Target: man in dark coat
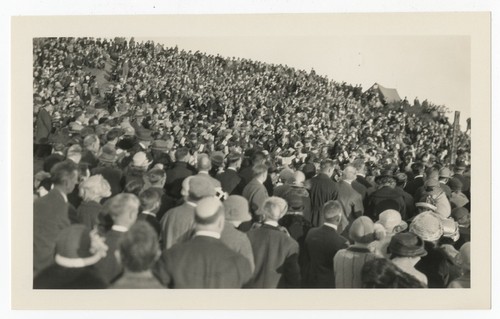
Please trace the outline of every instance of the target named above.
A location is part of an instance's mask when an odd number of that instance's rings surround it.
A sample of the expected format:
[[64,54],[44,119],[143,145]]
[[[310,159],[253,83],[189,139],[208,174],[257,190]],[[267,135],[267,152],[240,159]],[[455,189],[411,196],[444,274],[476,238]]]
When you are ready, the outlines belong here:
[[215,178],[219,180],[221,183],[223,191],[228,193],[230,195],[241,195],[243,190],[242,185],[242,179],[237,172],[241,165],[241,154],[237,153],[231,153],[227,156],[227,160],[228,168],[223,172],[217,174]]
[[335,281],[333,267],[333,259],[336,253],[342,249],[347,248],[348,244],[348,240],[340,235],[336,230],[342,218],[343,210],[341,204],[337,201],[329,201],[324,205],[322,213],[325,221],[322,226],[310,230],[305,240],[305,254],[307,261],[307,268],[306,275],[303,282],[305,288],[335,288]]
[[408,193],[414,197],[415,197],[417,189],[418,189],[423,186],[424,182],[424,164],[420,162],[416,162],[411,165],[411,169],[413,174],[414,174],[414,178],[412,180],[408,181],[406,185],[404,190]]
[[[266,161],[266,155],[261,151],[257,151],[252,154],[251,160],[251,165],[250,165],[240,170],[240,176],[242,179],[242,187],[244,187],[251,182],[254,176],[252,170],[255,165],[261,164],[265,165]],[[263,183],[269,195],[273,193],[273,184],[269,173],[264,183]]]
[[51,171],[51,177],[54,188],[48,194],[38,199],[34,203],[33,228],[33,267],[35,275],[45,268],[53,264],[56,242],[56,240],[61,231],[70,225],[68,213],[69,207],[67,195],[72,192],[78,180],[78,173],[76,164],[69,160],[55,164]]
[[374,222],[378,220],[378,215],[385,210],[389,209],[393,209],[400,212],[402,219],[406,220],[406,204],[404,199],[400,192],[395,189],[396,184],[395,178],[391,175],[381,175],[376,177],[376,181],[379,185],[378,189],[369,195],[367,199],[367,205],[366,216],[370,217]]
[[367,180],[365,176],[365,172],[366,168],[365,167],[365,163],[363,159],[357,159],[352,162],[352,166],[356,169],[356,182],[360,184],[366,188],[367,189],[368,189],[374,186]]
[[337,199],[338,195],[338,186],[331,178],[334,172],[334,162],[331,160],[326,160],[321,163],[320,172],[314,177],[310,181],[311,188],[310,189],[311,204],[312,210],[312,218],[311,222],[313,227],[317,227],[323,223],[323,218],[321,215],[321,210],[324,204],[328,201]]
[[282,231],[279,227],[278,221],[285,213],[287,209],[287,205],[284,199],[277,197],[270,197],[263,203],[263,211],[265,218],[265,222],[259,227],[251,230],[246,234],[250,240],[255,260],[255,271],[252,278],[246,287],[251,288],[300,288],[300,270],[298,262],[299,250],[298,244],[289,234]]
[[186,242],[180,243],[163,252],[162,256],[154,267],[153,271],[162,284],[170,288],[240,288],[251,278],[251,269],[248,260],[240,254],[227,247],[219,238],[224,226],[224,208],[219,200],[213,197],[206,197],[200,201],[195,210],[195,233],[193,238]]
[[395,175],[396,182],[396,186],[394,189],[398,191],[402,196],[405,202],[406,217],[404,219],[409,220],[416,215],[416,211],[415,202],[414,198],[408,193],[403,189],[405,188],[407,181],[407,177],[406,173],[399,173]]
[[193,175],[195,171],[188,163],[189,158],[190,154],[187,148],[180,148],[176,150],[175,155],[176,161],[172,168],[171,168],[166,171],[167,175],[167,179],[165,184],[165,188],[167,192],[167,194],[171,196],[176,199],[180,199],[181,197],[182,181],[187,177]]
[[338,200],[342,205],[344,209],[344,213],[346,217],[350,222],[354,221],[357,217],[362,216],[364,212],[362,197],[353,187],[352,184],[356,178],[356,169],[352,166],[345,166],[343,173],[342,180],[337,183],[338,189]]
[[36,144],[40,144],[43,140],[41,139],[48,139],[49,136],[52,130],[52,121],[51,114],[54,108],[52,104],[47,104],[46,106],[40,109],[38,113],[36,122],[35,141]]

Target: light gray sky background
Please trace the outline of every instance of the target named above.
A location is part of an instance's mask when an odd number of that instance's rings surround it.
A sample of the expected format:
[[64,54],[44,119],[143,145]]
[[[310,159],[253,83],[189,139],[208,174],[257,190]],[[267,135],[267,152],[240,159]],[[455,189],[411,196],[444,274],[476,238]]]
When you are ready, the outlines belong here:
[[[326,75],[331,79],[339,82],[344,81],[351,84],[362,84],[364,91],[376,82],[388,88],[396,88],[403,99],[406,95],[411,104],[417,95],[421,103],[426,98],[431,102],[441,105],[445,105],[452,111],[461,111],[461,127],[465,130],[465,121],[470,115],[471,102],[470,97],[471,88],[470,39],[466,36],[372,36],[344,37],[333,36],[331,37],[189,37],[167,38],[135,38],[139,41],[150,39],[168,46],[177,46],[181,49],[205,52],[224,56],[248,58],[264,62],[285,64],[294,68],[309,70],[313,67],[318,74]],[[453,119],[453,112],[449,116]]]

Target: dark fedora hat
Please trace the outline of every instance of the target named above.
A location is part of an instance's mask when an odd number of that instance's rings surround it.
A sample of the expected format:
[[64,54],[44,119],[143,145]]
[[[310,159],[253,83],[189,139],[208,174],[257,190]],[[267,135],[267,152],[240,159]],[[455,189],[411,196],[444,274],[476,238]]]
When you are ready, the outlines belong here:
[[394,255],[404,257],[419,257],[426,256],[427,252],[424,247],[424,242],[421,238],[414,234],[409,232],[407,233],[399,233],[394,235],[391,240],[388,247],[388,252]]

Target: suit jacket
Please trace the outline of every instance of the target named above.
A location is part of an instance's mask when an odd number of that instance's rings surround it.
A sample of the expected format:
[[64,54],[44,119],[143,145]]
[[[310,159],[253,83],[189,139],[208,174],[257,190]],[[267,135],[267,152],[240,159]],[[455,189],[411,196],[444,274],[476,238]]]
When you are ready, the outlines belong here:
[[221,182],[218,180],[214,178],[207,173],[200,172],[195,176],[200,177],[206,179],[216,190],[218,189],[222,189]]
[[167,179],[165,184],[165,188],[167,192],[167,194],[171,196],[176,199],[181,198],[182,183],[185,178],[194,174],[194,170],[188,166],[188,164],[184,162],[175,162],[172,168],[166,171]]
[[256,229],[250,230],[247,234],[250,240],[255,260],[255,272],[247,287],[252,288],[296,288],[300,287],[300,270],[298,262],[299,248],[298,243],[288,235],[272,225],[263,224],[262,226]]
[[365,200],[368,192],[366,187],[362,184],[356,180],[353,180],[351,184],[352,188],[360,194],[363,201]]
[[236,171],[232,169],[228,169],[223,172],[218,174],[217,174],[215,178],[220,181],[223,190],[231,195],[241,195],[243,190],[242,183],[242,179]]
[[118,261],[115,256],[115,251],[119,249],[119,242],[122,237],[125,233],[111,229],[105,235],[105,242],[108,247],[107,255],[103,258],[99,260],[97,264],[95,265],[99,272],[108,285],[113,282],[120,277],[123,272],[123,267]]
[[377,221],[380,213],[387,209],[393,209],[397,210],[401,215],[403,219],[406,214],[406,205],[405,201],[403,197],[399,191],[393,188],[385,186],[378,189],[371,194],[369,196],[367,200],[367,209],[365,213],[368,217],[370,217],[373,221]]
[[414,197],[416,195],[417,189],[423,186],[424,184],[424,180],[422,176],[419,176],[408,182],[407,183],[404,189],[405,191]]
[[248,260],[251,269],[251,273],[253,273],[255,266],[254,258],[251,244],[246,234],[242,231],[238,230],[230,223],[226,221],[224,225],[223,231],[221,233],[221,241],[234,251],[244,256]]
[[338,197],[338,188],[337,183],[330,179],[326,174],[320,173],[317,176],[313,177],[310,181],[311,186],[310,191],[312,214],[312,225],[315,227],[321,225],[323,222],[323,217],[321,213],[321,209],[326,202],[330,200],[336,200]]
[[46,195],[34,201],[33,230],[33,267],[35,276],[41,271],[54,263],[55,247],[57,238],[62,230],[70,225],[70,221],[68,215],[69,204],[65,201],[61,192],[57,189],[53,189]]
[[162,234],[161,236],[163,244],[163,249],[168,249],[178,242],[186,241],[184,240],[191,235],[191,230],[193,229],[195,212],[195,206],[187,202],[168,211],[163,218],[161,222],[162,230]]
[[249,203],[250,211],[253,214],[260,214],[260,211],[264,202],[269,196],[267,191],[264,185],[254,178],[251,182],[246,185],[243,191],[242,196],[247,199]]
[[162,284],[170,288],[240,288],[250,279],[251,273],[250,266],[246,258],[230,249],[219,239],[206,236],[197,236],[186,242],[177,244],[170,249],[163,252],[162,256],[153,268],[153,271]]
[[91,229],[95,226],[99,224],[99,215],[103,210],[102,205],[94,201],[84,202],[77,208],[77,218],[78,222],[85,225]]
[[401,194],[405,202],[405,208],[406,214],[401,216],[403,220],[409,220],[415,216],[416,215],[416,211],[415,202],[412,196],[408,193],[404,191],[404,189],[397,186],[397,187],[394,188]]
[[[243,189],[248,183],[250,183],[253,178],[253,173],[252,166],[248,166],[240,170],[239,174],[242,179],[242,185]],[[267,190],[268,194],[272,194],[273,192],[273,184],[271,178],[269,173],[267,177],[263,184]]]
[[95,268],[94,266],[89,266],[81,268],[68,268],[55,264],[53,264],[41,272],[38,276],[34,278],[33,285],[33,289],[103,289],[107,287],[107,283],[106,282]]
[[311,229],[307,235],[305,241],[305,253],[308,263],[304,285],[307,288],[335,288],[335,281],[333,265],[333,260],[337,252],[342,249],[347,248],[348,244],[348,240],[340,235],[338,233],[335,229],[329,226],[323,225],[319,227]]

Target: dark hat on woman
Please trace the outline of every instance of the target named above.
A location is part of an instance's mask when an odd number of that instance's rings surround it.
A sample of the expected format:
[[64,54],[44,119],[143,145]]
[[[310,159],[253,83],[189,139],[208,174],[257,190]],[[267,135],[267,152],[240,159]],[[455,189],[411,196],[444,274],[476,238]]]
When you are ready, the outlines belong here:
[[424,241],[419,237],[413,233],[398,233],[392,237],[388,247],[388,252],[394,255],[402,257],[419,257],[426,256],[427,253],[424,247]]

